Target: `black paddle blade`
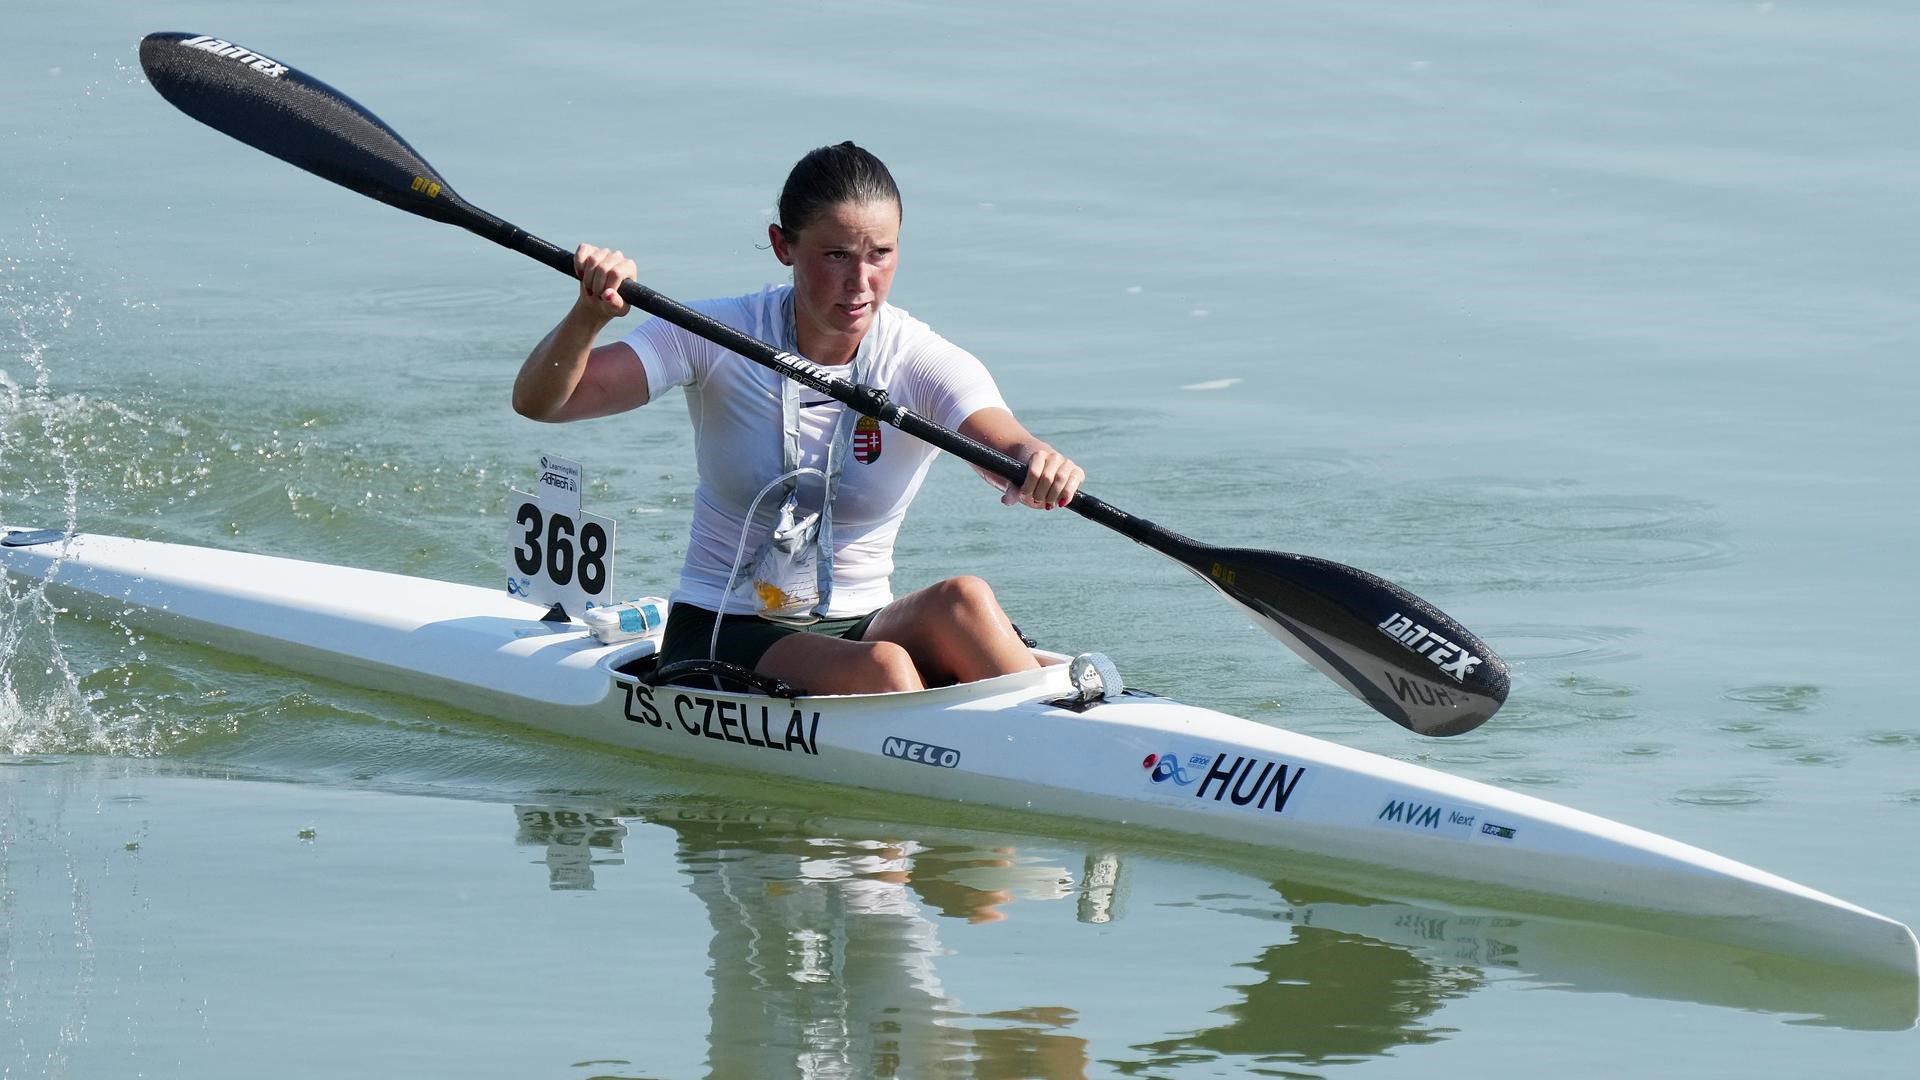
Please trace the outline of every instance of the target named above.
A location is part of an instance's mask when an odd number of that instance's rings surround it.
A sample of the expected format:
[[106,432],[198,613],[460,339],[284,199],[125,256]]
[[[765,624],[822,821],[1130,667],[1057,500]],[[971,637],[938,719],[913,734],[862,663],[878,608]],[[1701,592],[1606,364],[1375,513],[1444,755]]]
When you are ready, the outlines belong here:
[[1471,631],[1399,586],[1355,568],[1313,557],[1258,550],[1197,547],[1194,557],[1181,560],[1231,600],[1252,614],[1260,625],[1333,680],[1403,727],[1422,735],[1449,736],[1472,730],[1495,713],[1509,690],[1509,668]]
[[420,216],[465,226],[473,211],[408,143],[383,122],[336,89],[271,58],[222,39],[178,32],[161,32],[144,37],[138,54],[150,83],[167,100],[189,116],[240,141],[347,188]]

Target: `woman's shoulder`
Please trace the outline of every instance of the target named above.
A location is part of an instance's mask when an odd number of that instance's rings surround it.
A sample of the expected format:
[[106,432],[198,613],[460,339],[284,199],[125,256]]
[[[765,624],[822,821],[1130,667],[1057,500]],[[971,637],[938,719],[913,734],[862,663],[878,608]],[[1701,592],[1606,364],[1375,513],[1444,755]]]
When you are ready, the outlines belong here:
[[888,300],[881,304],[879,324],[891,332],[906,338],[915,338],[925,335],[939,336],[926,322],[914,316],[910,312]]
[[937,359],[948,352],[966,352],[927,323],[904,309],[887,302],[883,304],[876,328],[883,337],[885,350],[902,361]]
[[883,348],[891,372],[881,380],[894,386],[919,385],[931,392],[936,388],[949,388],[992,380],[985,366],[974,354],[948,339],[925,322],[889,303],[883,306],[878,328],[884,337]]

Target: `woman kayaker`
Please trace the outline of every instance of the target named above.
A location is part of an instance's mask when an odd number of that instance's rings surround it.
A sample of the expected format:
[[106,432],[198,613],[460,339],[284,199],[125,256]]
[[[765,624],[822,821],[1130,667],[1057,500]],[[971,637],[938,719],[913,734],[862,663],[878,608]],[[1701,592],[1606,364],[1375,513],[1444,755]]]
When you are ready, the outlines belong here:
[[[906,691],[1030,669],[1037,666],[987,584],[976,576],[953,577],[895,600],[889,587],[894,537],[937,451],[661,319],[646,320],[616,344],[593,345],[605,325],[629,311],[617,288],[638,269],[622,252],[583,244],[574,255],[581,286],[570,311],[527,357],[514,384],[513,408],[535,421],[564,422],[636,409],[670,387],[683,386],[694,433],[698,475],[690,540],[661,651],[662,663],[712,656],[821,693]],[[1006,502],[1052,510],[1073,498],[1084,472],[1014,418],[981,361],[887,301],[899,257],[901,202],[896,183],[879,158],[847,141],[807,153],[790,171],[768,236],[775,257],[792,271],[792,284],[688,305],[723,323],[888,392],[891,400],[1027,464],[1027,480],[1018,489],[990,476]]]

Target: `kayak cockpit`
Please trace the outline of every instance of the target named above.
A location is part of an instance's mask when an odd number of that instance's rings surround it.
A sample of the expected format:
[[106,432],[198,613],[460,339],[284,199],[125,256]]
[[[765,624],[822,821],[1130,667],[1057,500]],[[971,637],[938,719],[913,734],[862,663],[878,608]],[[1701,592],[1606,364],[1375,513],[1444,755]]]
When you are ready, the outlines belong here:
[[1027,698],[1054,698],[1083,707],[1123,691],[1121,679],[1113,664],[1103,654],[1091,653],[1073,657],[1036,648],[1032,652],[1039,666],[1032,670],[1001,675],[972,682],[905,692],[846,695],[820,695],[723,660],[694,659],[661,666],[657,652],[650,647],[608,658],[603,665],[612,676],[652,686],[673,686],[739,695],[790,699],[811,698],[935,703],[953,697],[981,698],[1012,694]]

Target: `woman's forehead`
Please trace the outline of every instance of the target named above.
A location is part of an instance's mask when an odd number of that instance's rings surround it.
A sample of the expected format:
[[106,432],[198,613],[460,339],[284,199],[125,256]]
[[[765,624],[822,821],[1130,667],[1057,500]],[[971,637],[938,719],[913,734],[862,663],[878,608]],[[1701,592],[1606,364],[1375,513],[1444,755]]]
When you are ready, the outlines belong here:
[[897,234],[901,218],[899,205],[891,200],[850,200],[833,204],[822,209],[801,231],[803,236],[824,240],[859,236],[890,237]]

